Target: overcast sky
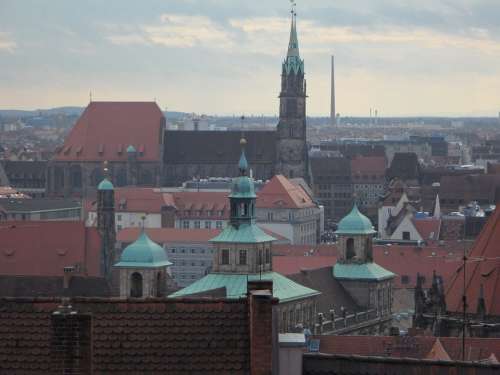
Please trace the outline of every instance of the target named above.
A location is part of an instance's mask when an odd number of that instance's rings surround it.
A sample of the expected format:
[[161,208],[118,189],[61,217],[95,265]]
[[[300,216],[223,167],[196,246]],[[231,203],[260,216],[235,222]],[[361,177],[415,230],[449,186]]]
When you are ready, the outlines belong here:
[[[91,89],[94,100],[156,100],[162,108],[210,114],[277,114],[281,63],[286,52],[289,32],[289,0],[105,0],[0,0],[0,108],[43,108],[66,105],[85,106]],[[297,8],[300,53],[305,62],[308,93],[308,113],[313,116],[329,114],[330,83],[330,54],[336,55],[337,109],[342,115],[368,115],[370,107],[378,109],[381,115],[496,115],[500,109],[500,0],[298,0]]]

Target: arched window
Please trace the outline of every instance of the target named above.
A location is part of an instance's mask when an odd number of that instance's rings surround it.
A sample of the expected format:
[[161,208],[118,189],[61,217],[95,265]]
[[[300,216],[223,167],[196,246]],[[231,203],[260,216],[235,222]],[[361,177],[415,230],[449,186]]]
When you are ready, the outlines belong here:
[[131,297],[140,298],[143,296],[143,279],[141,274],[137,272],[134,272],[131,276],[131,286],[130,295]]
[[352,238],[348,238],[346,242],[346,260],[350,260],[350,259],[354,258],[355,254],[354,245],[354,239]]

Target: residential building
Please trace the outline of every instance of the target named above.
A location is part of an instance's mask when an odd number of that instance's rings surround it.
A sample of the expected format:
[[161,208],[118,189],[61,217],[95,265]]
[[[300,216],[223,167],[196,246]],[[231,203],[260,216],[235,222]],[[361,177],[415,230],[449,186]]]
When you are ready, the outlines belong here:
[[386,162],[385,157],[367,157],[359,156],[351,159],[351,175],[353,186],[353,193],[359,208],[363,211],[370,217],[375,217],[377,208],[379,201],[385,192],[386,180]]
[[292,244],[315,244],[319,242],[323,231],[321,225],[323,221],[323,211],[322,207],[315,203],[310,196],[302,186],[295,184],[282,175],[277,175],[267,182],[257,195],[256,212],[256,218],[260,227],[270,230],[289,239]]

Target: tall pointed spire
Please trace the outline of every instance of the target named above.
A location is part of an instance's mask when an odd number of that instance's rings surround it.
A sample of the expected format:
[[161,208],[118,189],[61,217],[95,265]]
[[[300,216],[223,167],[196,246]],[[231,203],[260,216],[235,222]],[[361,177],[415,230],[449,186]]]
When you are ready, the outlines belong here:
[[296,26],[296,18],[295,5],[294,3],[291,12],[292,17],[291,18],[291,26],[289,42],[287,57],[295,57],[299,58],[300,57],[299,50],[297,33]]
[[300,59],[299,48],[297,33],[296,18],[295,3],[296,2],[292,1],[291,18],[291,24],[290,35],[287,54],[286,58],[283,64],[284,72],[288,74],[292,72],[296,74],[300,72],[304,74],[304,62]]

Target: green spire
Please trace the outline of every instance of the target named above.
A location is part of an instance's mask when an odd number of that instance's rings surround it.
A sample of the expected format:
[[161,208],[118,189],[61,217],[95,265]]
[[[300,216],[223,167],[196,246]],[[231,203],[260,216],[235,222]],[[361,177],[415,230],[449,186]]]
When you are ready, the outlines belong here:
[[299,72],[304,73],[304,62],[300,58],[298,39],[297,35],[296,20],[296,14],[294,10],[292,10],[291,28],[290,32],[290,36],[287,55],[286,59],[283,64],[283,69],[284,73],[289,74],[293,72],[297,75]]
[[292,10],[292,15],[291,26],[289,43],[287,57],[293,57],[300,58],[299,50],[297,33],[296,26],[296,15]]

